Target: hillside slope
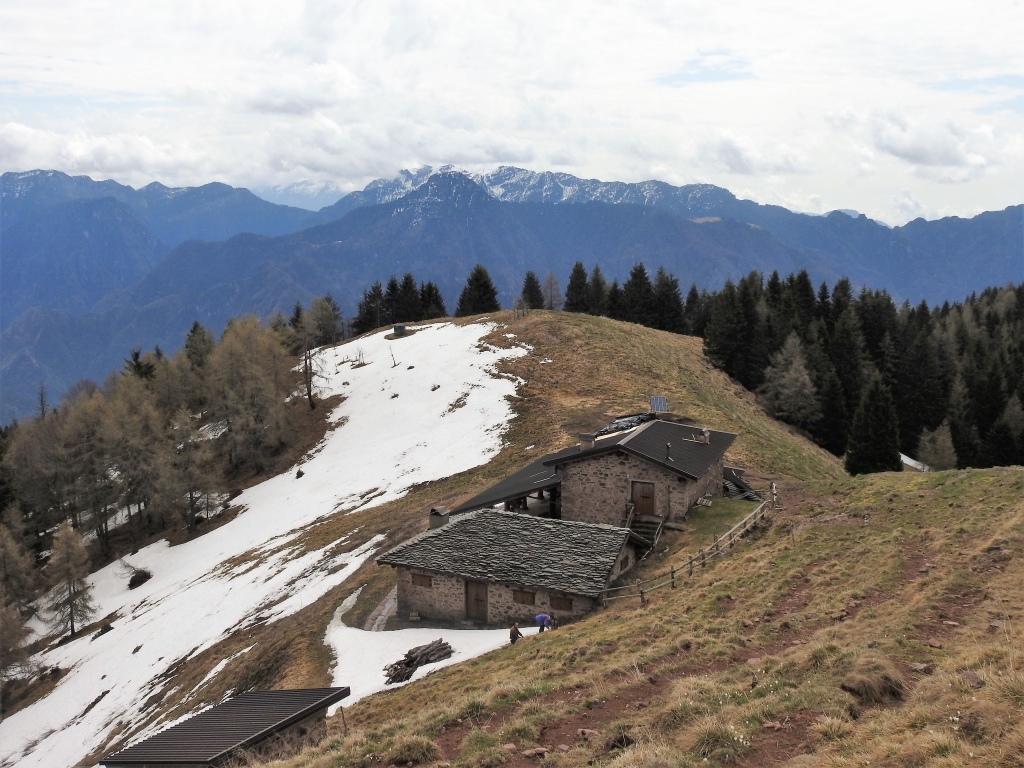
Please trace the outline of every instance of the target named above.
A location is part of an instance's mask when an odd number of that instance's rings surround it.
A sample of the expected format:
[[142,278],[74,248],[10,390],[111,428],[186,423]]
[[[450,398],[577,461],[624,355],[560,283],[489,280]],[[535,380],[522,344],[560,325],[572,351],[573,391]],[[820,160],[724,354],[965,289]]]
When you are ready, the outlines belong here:
[[[358,629],[394,584],[392,571],[374,565],[372,556],[425,527],[425,510],[435,503],[455,504],[545,451],[574,442],[576,433],[607,423],[610,416],[645,409],[649,394],[666,394],[673,408],[708,424],[742,433],[730,458],[764,474],[801,478],[843,476],[837,461],[762,413],[750,396],[704,362],[699,340],[588,316],[535,312],[514,322],[510,313],[497,314],[498,327],[471,322],[427,325],[410,337],[388,341],[384,331],[320,352],[328,388],[348,398],[329,416],[335,427],[301,463],[303,477],[294,469],[250,488],[234,501],[245,510],[230,522],[174,548],[160,542],[126,558],[134,567],[151,567],[155,578],[129,593],[124,573],[115,563],[92,576],[103,616],[74,642],[46,648],[36,661],[63,670],[52,692],[0,724],[0,765],[49,765],[94,757],[125,741],[242,689],[323,685],[361,662],[345,652],[334,660],[324,638],[339,605],[349,598],[343,623]],[[462,649],[464,658],[504,642],[501,631]],[[93,640],[88,638],[107,622],[114,629]]]

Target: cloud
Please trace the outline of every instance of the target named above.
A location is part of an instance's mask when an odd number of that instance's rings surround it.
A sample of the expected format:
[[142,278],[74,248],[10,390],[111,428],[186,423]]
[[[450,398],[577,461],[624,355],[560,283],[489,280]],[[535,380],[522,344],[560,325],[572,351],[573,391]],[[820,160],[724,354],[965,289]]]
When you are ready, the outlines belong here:
[[998,158],[991,129],[985,126],[967,130],[950,121],[928,121],[912,120],[899,113],[875,116],[872,122],[873,143],[876,149],[913,165],[920,175],[942,182],[963,182],[979,177]]
[[800,152],[784,144],[775,144],[765,147],[759,146],[747,136],[724,130],[717,137],[701,142],[697,151],[699,161],[708,168],[723,170],[729,173],[738,175],[787,174],[798,174],[805,173],[807,168],[807,160]]
[[718,83],[739,80],[754,79],[749,61],[735,56],[728,51],[711,51],[688,60],[673,72],[659,76],[655,80],[659,85],[677,87],[697,83]]

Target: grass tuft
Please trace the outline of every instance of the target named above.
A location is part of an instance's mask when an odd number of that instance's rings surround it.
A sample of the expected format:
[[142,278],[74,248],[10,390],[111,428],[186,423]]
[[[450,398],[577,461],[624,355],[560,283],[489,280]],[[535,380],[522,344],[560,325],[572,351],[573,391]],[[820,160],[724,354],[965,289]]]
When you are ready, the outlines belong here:
[[435,743],[425,738],[412,736],[398,741],[388,757],[392,764],[418,764],[431,762],[437,760],[440,755],[440,751]]
[[840,687],[844,690],[856,696],[865,704],[882,704],[892,701],[902,701],[907,688],[906,683],[896,668],[887,660],[874,659],[859,664],[856,669],[845,677]]

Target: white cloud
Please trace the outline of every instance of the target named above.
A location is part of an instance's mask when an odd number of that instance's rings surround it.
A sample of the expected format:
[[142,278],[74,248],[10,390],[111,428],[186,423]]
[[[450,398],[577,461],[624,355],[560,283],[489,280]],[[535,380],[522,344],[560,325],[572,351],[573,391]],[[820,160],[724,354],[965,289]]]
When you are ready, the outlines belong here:
[[1019,202],[1024,172],[1019,138],[1024,132],[1020,29],[1024,28],[1024,7],[982,0],[969,7],[944,0],[828,6],[809,3],[767,4],[745,0],[719,4],[669,0],[494,4],[451,0],[281,3],[268,0],[184,0],[170,5],[58,1],[0,4],[0,171],[49,167],[132,183],[202,183],[213,179],[265,188],[313,178],[351,189],[403,167],[452,163],[478,170],[500,163],[564,170],[586,177],[632,181],[656,177],[675,183],[697,180],[728,186],[738,180],[759,199],[820,197],[822,209],[855,208],[892,222],[903,214],[889,202],[907,187],[935,210],[995,208]]

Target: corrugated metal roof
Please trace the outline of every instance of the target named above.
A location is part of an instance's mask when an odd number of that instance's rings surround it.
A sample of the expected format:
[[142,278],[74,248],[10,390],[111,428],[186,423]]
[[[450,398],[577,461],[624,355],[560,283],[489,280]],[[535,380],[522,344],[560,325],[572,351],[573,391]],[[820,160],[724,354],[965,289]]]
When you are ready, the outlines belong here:
[[710,443],[697,442],[703,432],[700,427],[659,420],[652,420],[629,432],[604,440],[598,440],[593,449],[581,450],[578,446],[553,454],[544,460],[547,465],[556,467],[563,464],[614,450],[621,450],[638,456],[658,465],[694,480],[698,479],[717,461],[721,458],[738,435],[732,433],[710,430]]
[[379,564],[408,567],[472,579],[594,597],[606,587],[615,562],[631,532],[625,528],[549,519],[500,511],[482,510],[461,515],[442,527],[426,531],[399,545],[376,560]]
[[113,766],[128,764],[165,765],[189,764],[194,765],[215,765],[236,750],[253,746],[348,696],[351,691],[348,687],[262,691],[243,693],[194,716],[136,744],[111,755],[101,761],[102,765]]

